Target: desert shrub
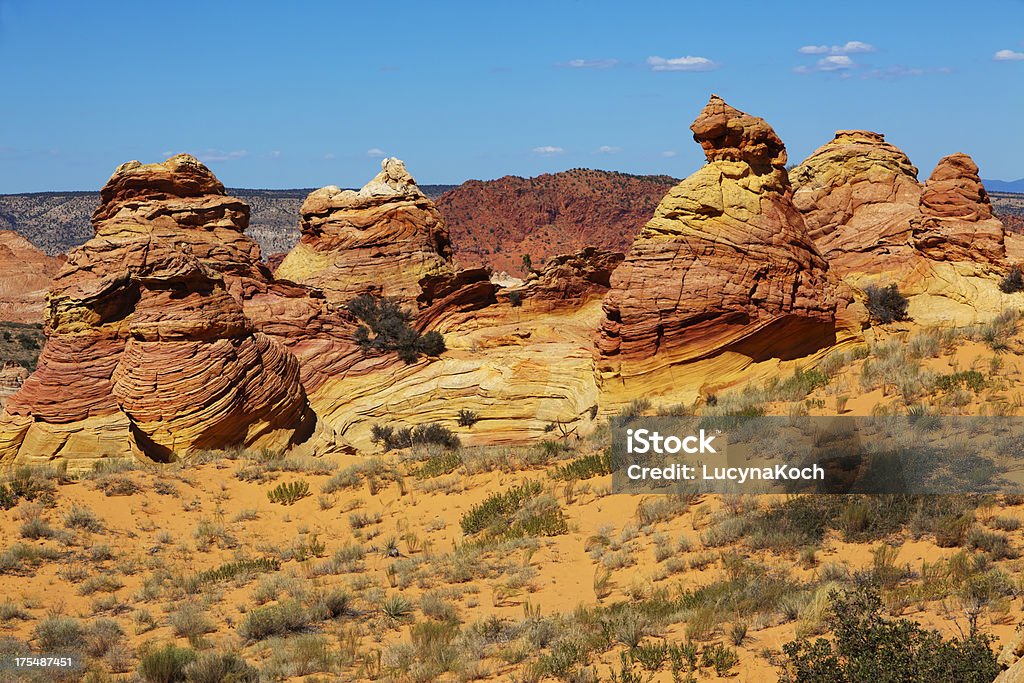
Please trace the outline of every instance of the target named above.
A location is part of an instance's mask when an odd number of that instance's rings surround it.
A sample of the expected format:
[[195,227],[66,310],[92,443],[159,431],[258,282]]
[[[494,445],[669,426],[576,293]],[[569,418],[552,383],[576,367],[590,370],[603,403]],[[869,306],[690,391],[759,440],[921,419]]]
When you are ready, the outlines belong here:
[[71,651],[77,651],[83,647],[87,630],[79,620],[64,616],[48,616],[38,623],[33,630],[33,634],[36,644],[41,651],[51,653],[65,653]]
[[458,468],[462,463],[462,457],[457,451],[446,451],[431,457],[418,468],[413,471],[414,476],[423,479],[432,478],[449,474]]
[[824,372],[818,369],[804,370],[798,367],[792,376],[788,378],[775,387],[775,391],[781,399],[794,401],[801,400],[816,389],[826,386],[831,378]]
[[189,683],[256,683],[259,679],[259,672],[245,661],[240,655],[232,652],[208,652],[201,655],[185,667],[185,680]]
[[714,668],[717,675],[723,678],[738,663],[739,658],[735,651],[720,643],[704,649],[701,654],[701,666]]
[[476,412],[466,409],[459,410],[458,421],[459,426],[467,427],[471,427],[479,420],[479,416]]
[[269,501],[273,503],[279,503],[283,505],[290,505],[309,495],[309,486],[307,482],[301,481],[283,482],[279,484],[267,494]]
[[365,324],[358,327],[355,334],[355,341],[364,352],[387,352],[396,351],[401,359],[408,363],[414,363],[419,355],[437,356],[446,350],[444,340],[441,334],[435,331],[422,334],[411,326],[411,314],[403,309],[395,299],[378,297],[367,294],[356,297],[348,305],[348,310]]
[[248,642],[257,641],[276,636],[281,636],[288,633],[301,631],[308,627],[310,619],[309,611],[295,599],[274,605],[255,609],[246,614],[238,629],[239,635]]
[[117,622],[111,619],[99,619],[90,625],[85,641],[85,648],[88,654],[93,657],[102,657],[119,643],[124,635],[123,630]]
[[185,603],[178,610],[170,615],[169,623],[176,636],[187,638],[193,646],[200,642],[202,636],[215,630],[215,627],[199,605],[190,603]]
[[397,594],[385,598],[381,603],[381,612],[390,619],[395,620],[400,620],[406,617],[412,612],[413,604],[404,597]]
[[1005,293],[1015,293],[1024,291],[1024,272],[1019,265],[1013,265],[1006,276],[1001,281],[999,285],[1000,290]]
[[1007,535],[999,532],[987,532],[978,527],[973,527],[966,535],[964,543],[969,548],[983,551],[989,554],[993,560],[1010,559],[1017,557],[1017,553],[1010,545]]
[[404,427],[397,430],[392,426],[375,424],[371,428],[371,441],[376,444],[380,444],[385,452],[396,449],[409,448],[415,445],[437,445],[450,450],[455,450],[459,448],[461,443],[458,437],[450,429],[435,423],[420,424],[414,428]]
[[965,388],[967,388],[977,393],[984,389],[986,384],[984,376],[981,372],[974,370],[967,370],[944,375],[937,377],[935,381],[935,387],[940,390],[950,392]]
[[94,532],[102,531],[104,527],[103,523],[95,514],[91,509],[75,504],[65,514],[63,520],[66,527]]
[[37,566],[45,561],[56,560],[63,555],[56,549],[44,546],[31,545],[19,542],[10,546],[0,553],[0,574],[22,572],[29,568]]
[[613,470],[613,464],[610,448],[600,453],[596,453],[581,457],[557,468],[549,475],[555,479],[568,481],[577,480],[584,480],[603,475],[611,474]]
[[888,323],[907,319],[908,300],[900,293],[896,284],[891,284],[882,288],[873,284],[864,289],[867,297],[867,309],[872,320],[878,323]]
[[198,573],[195,578],[199,584],[206,584],[235,579],[241,577],[248,577],[260,573],[278,571],[280,567],[280,561],[274,558],[257,558],[253,559],[244,559],[226,563],[216,568]]
[[523,299],[522,291],[513,290],[508,292],[508,297],[509,301],[513,307],[521,307]]
[[512,538],[528,535],[550,536],[565,533],[568,527],[566,519],[556,501],[548,496],[542,496],[543,486],[538,482],[527,482],[502,492],[492,494],[463,514],[460,523],[465,534],[470,535],[486,531],[490,535]]
[[20,500],[33,501],[39,500],[47,504],[51,503],[55,487],[52,480],[42,472],[29,467],[22,467],[15,470],[10,476],[6,482],[0,482],[0,509],[12,509]]
[[179,647],[173,644],[168,644],[162,647],[153,648],[143,654],[140,660],[137,672],[140,679],[145,683],[177,683],[186,681],[186,669],[196,658],[196,654],[192,649]]
[[860,681],[922,683],[934,681],[956,681],[964,683],[989,683],[1000,671],[988,636],[972,631],[962,639],[944,640],[939,632],[927,629],[906,619],[888,620],[881,615],[881,600],[877,592],[865,587],[854,591],[831,594],[825,622],[834,635],[833,640],[819,638],[813,641],[801,639],[790,642],[782,648],[788,660],[781,680],[790,683],[845,683]]

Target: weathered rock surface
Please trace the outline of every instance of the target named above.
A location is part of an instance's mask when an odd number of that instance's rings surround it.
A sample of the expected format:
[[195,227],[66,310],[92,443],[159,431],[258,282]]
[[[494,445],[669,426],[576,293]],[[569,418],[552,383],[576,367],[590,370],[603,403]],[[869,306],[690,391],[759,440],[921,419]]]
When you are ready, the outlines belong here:
[[421,294],[419,283],[422,278],[451,271],[451,247],[447,229],[432,201],[418,188],[400,160],[390,158],[382,161],[382,171],[359,191],[342,190],[335,186],[324,187],[310,194],[302,205],[300,227],[302,235],[298,244],[284,259],[276,272],[276,277],[321,289],[329,301],[342,304],[361,294],[395,297],[410,304]]
[[986,262],[1000,264],[1006,257],[1004,226],[994,217],[990,201],[978,174],[978,167],[968,155],[959,153],[942,158],[925,185],[920,201],[921,216],[913,224],[913,239],[917,249],[933,260]]
[[693,399],[706,383],[724,380],[757,361],[798,358],[835,342],[837,297],[826,263],[809,238],[800,212],[795,208],[786,171],[786,150],[767,122],[732,108],[714,95],[692,126],[695,140],[703,146],[709,163],[670,191],[634,243],[623,264],[613,273],[598,345],[603,388],[633,396],[667,391]]
[[795,189],[793,201],[803,214],[811,237],[830,264],[831,271],[859,290],[870,284],[896,284],[910,300],[909,315],[924,324],[968,324],[994,316],[1014,302],[998,290],[998,283],[1007,268],[1004,229],[994,215],[971,158],[958,154],[943,159],[925,186],[917,181],[917,170],[906,155],[880,134],[866,131],[838,131],[835,137],[789,173]]
[[884,140],[884,135],[868,131],[843,130],[789,173],[794,189],[793,202],[803,214],[809,234],[834,271],[840,274],[879,267],[880,263],[909,257],[911,253],[911,222],[919,213],[921,186],[917,179],[917,169],[900,149]]
[[199,450],[234,445],[290,446],[307,440],[316,427],[316,417],[307,402],[296,357],[260,328],[281,322],[247,317],[244,304],[254,286],[270,287],[269,274],[260,261],[259,248],[243,234],[248,220],[248,206],[229,196],[207,168],[188,155],[178,155],[161,164],[129,163],[119,167],[101,193],[102,202],[93,217],[95,237],[72,253],[54,281],[46,316],[47,341],[35,371],[8,401],[0,421],[0,462],[42,461],[57,457],[86,462],[106,456],[135,456],[164,461],[184,457]]
[[0,320],[24,323],[42,323],[45,295],[64,258],[49,257],[25,238],[12,231],[0,230]]
[[0,368],[0,409],[4,406],[9,396],[17,392],[29,374],[28,370],[16,364],[8,364]]
[[610,288],[612,274],[625,258],[623,253],[607,251],[594,247],[587,247],[575,253],[555,256],[548,260],[541,271],[531,273],[527,280],[516,283],[502,294],[502,298],[511,302],[515,306],[528,309],[555,310],[559,308],[578,307],[590,299],[603,297]]

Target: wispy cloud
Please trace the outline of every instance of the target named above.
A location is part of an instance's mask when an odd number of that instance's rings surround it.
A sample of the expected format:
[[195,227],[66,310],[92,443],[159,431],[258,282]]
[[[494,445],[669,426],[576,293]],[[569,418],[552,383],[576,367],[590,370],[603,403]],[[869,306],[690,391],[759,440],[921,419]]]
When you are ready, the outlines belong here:
[[617,146],[601,145],[596,151],[597,153],[602,154],[614,154],[622,151],[622,148]]
[[331,161],[336,159],[336,154],[332,152],[328,152],[324,154],[323,153],[322,159],[326,161]]
[[552,155],[561,154],[565,152],[564,148],[556,146],[540,146],[534,147],[531,151],[536,154],[545,155]]
[[614,67],[620,63],[615,59],[573,59],[566,62],[557,64],[556,66],[575,69],[606,69]]
[[370,157],[375,158],[382,158],[387,155],[382,149],[374,147],[367,150],[366,154]]
[[653,72],[675,72],[679,71],[688,72],[701,72],[714,70],[720,68],[720,64],[712,60],[705,57],[695,56],[689,56],[673,58],[665,58],[658,56],[652,56],[647,58],[646,62]]
[[797,73],[805,73],[828,72],[847,71],[856,68],[857,64],[849,57],[845,55],[830,55],[820,59],[812,66],[799,66],[793,70]]
[[218,149],[208,149],[196,154],[197,158],[205,163],[216,162],[225,162],[237,160],[245,158],[249,156],[248,150],[240,150],[226,151]]
[[798,49],[798,53],[812,55],[840,55],[861,54],[875,52],[876,48],[871,44],[859,41],[849,41],[843,45],[807,45]]
[[272,150],[269,154],[270,157],[274,159],[278,159],[282,157],[282,153],[281,150]]
[[660,156],[664,158],[673,158],[677,156],[679,152],[672,150],[661,151]]
[[918,77],[932,75],[947,75],[953,73],[953,69],[948,67],[928,68],[909,67],[902,65],[896,65],[884,68],[872,69],[864,73],[864,78],[887,80],[892,80],[911,77]]
[[996,52],[992,58],[996,61],[1024,61],[1024,52],[1016,51],[1009,49],[1004,49]]

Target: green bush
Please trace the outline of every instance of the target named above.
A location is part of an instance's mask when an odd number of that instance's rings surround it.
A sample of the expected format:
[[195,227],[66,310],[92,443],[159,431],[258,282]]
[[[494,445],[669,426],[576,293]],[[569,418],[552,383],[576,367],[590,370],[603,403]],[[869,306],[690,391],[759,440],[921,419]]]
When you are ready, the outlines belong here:
[[397,430],[391,426],[374,424],[371,428],[371,441],[376,444],[380,444],[385,452],[392,450],[411,447],[415,445],[437,445],[450,450],[457,450],[461,445],[459,438],[451,430],[436,423],[427,423],[429,424],[418,425],[414,428],[404,427]]
[[414,476],[423,479],[436,477],[451,473],[459,467],[462,463],[462,457],[458,452],[452,451],[447,451],[433,456],[413,472]]
[[864,290],[867,297],[867,309],[872,320],[879,323],[888,323],[907,319],[908,300],[900,293],[896,284],[891,284],[885,287],[881,287],[874,285],[869,286]]
[[542,495],[543,487],[540,482],[527,482],[520,486],[513,487],[505,491],[492,494],[464,514],[459,522],[465,534],[470,535],[486,531],[490,535],[511,538],[527,536],[552,536],[564,533],[569,529],[563,512],[554,499]]
[[309,486],[307,482],[303,481],[295,481],[291,482],[283,482],[279,484],[267,494],[269,501],[273,503],[279,503],[283,505],[291,505],[303,498],[309,495]]
[[444,340],[441,334],[435,331],[422,334],[410,325],[412,315],[401,308],[397,300],[365,294],[357,297],[350,302],[347,307],[350,312],[365,324],[358,327],[355,334],[355,341],[364,352],[397,352],[400,358],[407,363],[414,363],[419,355],[438,356],[446,350]]
[[935,385],[937,389],[949,392],[964,388],[968,388],[977,393],[981,391],[985,388],[986,382],[982,373],[975,370],[966,370],[940,376],[935,381]]
[[565,481],[578,480],[584,480],[599,476],[611,474],[613,470],[611,451],[609,450],[584,456],[559,467],[550,474],[552,478]]
[[930,683],[934,681],[956,681],[960,683],[990,683],[1000,671],[988,636],[974,631],[962,639],[944,640],[939,632],[927,629],[906,619],[888,620],[881,615],[881,599],[875,590],[863,588],[843,593],[832,591],[825,621],[834,636],[833,640],[819,638],[813,641],[800,639],[784,645],[783,650],[788,659],[781,681],[788,683],[852,683],[856,681],[870,681],[878,683]]
[[52,653],[62,653],[79,650],[83,647],[86,634],[86,628],[79,620],[64,616],[49,616],[38,623],[34,628],[33,633],[36,644],[41,651]]
[[150,650],[143,655],[138,666],[138,676],[145,683],[180,683],[186,681],[186,668],[196,659],[196,654],[192,649],[179,647],[172,644],[168,644],[162,647]]
[[280,567],[280,561],[273,558],[256,558],[254,559],[244,559],[226,563],[214,569],[206,570],[197,574],[196,579],[199,584],[206,584],[230,580],[244,576],[249,576],[259,573],[278,571]]
[[479,419],[479,415],[473,411],[466,409],[459,410],[458,421],[459,426],[468,427],[472,427]]

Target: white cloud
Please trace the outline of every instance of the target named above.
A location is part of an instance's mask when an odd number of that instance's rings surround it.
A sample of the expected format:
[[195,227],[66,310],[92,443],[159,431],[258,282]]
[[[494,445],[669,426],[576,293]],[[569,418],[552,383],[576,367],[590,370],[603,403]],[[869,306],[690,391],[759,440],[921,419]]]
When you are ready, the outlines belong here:
[[1008,49],[1004,49],[997,51],[993,57],[994,61],[1024,61],[1024,52],[1020,52]]
[[382,158],[387,155],[382,149],[374,147],[367,150],[366,154],[370,157],[377,158]]
[[893,65],[895,66],[877,69],[873,69],[864,74],[865,78],[888,80],[893,80],[908,77],[917,77],[931,75],[947,75],[953,73],[953,69],[947,67],[929,68],[909,67],[902,65]]
[[332,152],[328,152],[323,155],[322,159],[326,161],[331,161],[336,159],[336,155]]
[[606,69],[614,67],[618,64],[618,60],[614,59],[595,59],[591,60],[583,59],[574,59],[557,66],[578,69]]
[[813,55],[840,55],[859,54],[875,52],[876,48],[872,45],[861,41],[849,41],[843,45],[809,45],[798,48],[799,53]]
[[214,162],[226,162],[241,159],[247,157],[249,153],[247,150],[241,150],[227,151],[216,149],[209,149],[201,152],[196,155],[199,159],[205,163]]
[[664,158],[673,158],[677,156],[678,152],[671,150],[667,150],[661,152],[660,156]]
[[564,148],[556,146],[537,146],[539,147],[534,147],[531,151],[536,154],[547,155],[551,155],[564,153]]
[[665,58],[657,56],[650,56],[646,61],[651,70],[657,72],[682,71],[694,72],[709,71],[720,68],[720,64],[704,57],[689,56],[673,58]]
[[597,149],[597,153],[602,154],[612,154],[617,153],[622,151],[622,147],[603,145]]
[[798,73],[830,72],[845,71],[851,70],[857,66],[855,62],[849,57],[845,55],[830,55],[818,60],[814,66],[803,66],[797,67],[794,71]]

